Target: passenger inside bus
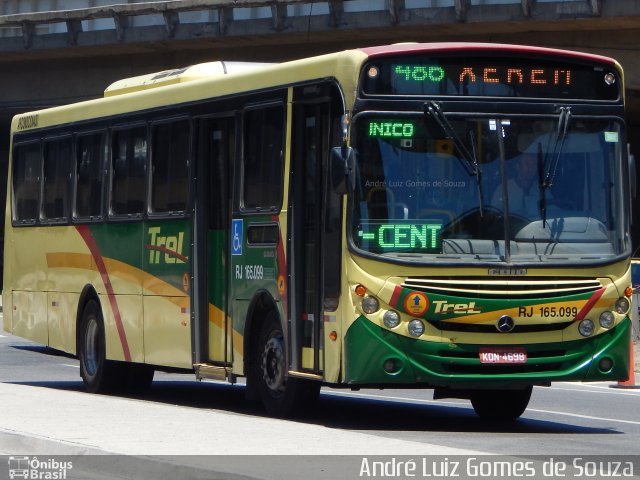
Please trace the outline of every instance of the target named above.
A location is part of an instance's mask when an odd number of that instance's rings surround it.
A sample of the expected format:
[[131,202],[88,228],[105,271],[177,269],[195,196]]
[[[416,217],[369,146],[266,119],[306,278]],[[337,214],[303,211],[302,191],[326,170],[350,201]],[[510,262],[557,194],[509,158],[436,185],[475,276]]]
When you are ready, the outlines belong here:
[[[524,153],[511,162],[515,162],[515,172],[508,176],[507,182],[509,210],[510,213],[529,219],[535,219],[540,217],[540,177],[538,173],[538,164],[537,155],[530,153]],[[493,195],[491,204],[497,208],[502,209],[503,203],[503,194],[501,186],[499,184]]]

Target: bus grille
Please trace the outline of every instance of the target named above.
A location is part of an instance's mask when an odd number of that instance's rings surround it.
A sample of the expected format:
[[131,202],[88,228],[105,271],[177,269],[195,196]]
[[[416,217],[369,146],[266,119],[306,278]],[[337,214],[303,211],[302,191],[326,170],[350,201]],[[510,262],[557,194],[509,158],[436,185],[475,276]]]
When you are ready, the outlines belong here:
[[556,371],[562,367],[562,363],[533,364],[507,364],[485,365],[446,365],[445,370],[451,374],[484,374],[489,375],[531,373],[536,373],[550,371]]
[[597,279],[574,279],[563,277],[524,277],[505,277],[497,279],[486,279],[486,277],[451,277],[407,278],[402,286],[409,289],[426,293],[473,298],[535,299],[549,298],[594,292],[603,286]]
[[[474,324],[456,323],[444,321],[439,322],[434,322],[433,326],[441,330],[446,331],[468,332],[475,333],[498,333],[495,324]],[[562,330],[573,323],[571,322],[557,322],[559,323],[539,324],[516,325],[510,333],[524,333],[541,332]]]

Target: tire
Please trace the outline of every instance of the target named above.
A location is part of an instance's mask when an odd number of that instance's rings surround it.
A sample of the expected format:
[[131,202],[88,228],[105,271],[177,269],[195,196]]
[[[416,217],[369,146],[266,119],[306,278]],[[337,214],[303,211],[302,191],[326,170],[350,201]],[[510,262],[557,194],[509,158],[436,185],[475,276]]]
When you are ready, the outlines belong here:
[[117,383],[117,364],[106,359],[105,332],[103,319],[100,307],[96,301],[90,299],[84,307],[80,328],[78,353],[80,364],[80,373],[86,390],[91,393],[106,393],[114,390]]
[[250,380],[257,389],[261,401],[270,416],[283,417],[301,413],[303,409],[308,409],[316,403],[319,396],[320,383],[289,377],[286,370],[286,350],[282,331],[276,311],[271,311],[267,315],[260,331],[252,357]]
[[477,415],[484,419],[490,420],[505,421],[515,420],[523,414],[529,403],[532,391],[532,386],[529,386],[521,390],[479,390],[474,392],[471,396],[471,403]]
[[137,363],[124,363],[119,366],[123,369],[123,378],[125,382],[123,386],[127,393],[142,394],[148,392],[151,387],[155,371],[153,367],[149,365]]

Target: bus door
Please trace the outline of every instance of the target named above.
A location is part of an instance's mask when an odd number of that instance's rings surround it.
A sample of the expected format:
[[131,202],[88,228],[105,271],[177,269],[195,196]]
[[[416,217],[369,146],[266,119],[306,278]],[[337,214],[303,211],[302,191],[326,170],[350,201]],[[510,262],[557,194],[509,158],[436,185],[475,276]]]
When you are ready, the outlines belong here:
[[290,188],[288,221],[291,234],[288,243],[288,259],[289,269],[288,296],[291,327],[290,344],[290,370],[320,375],[323,370],[322,348],[324,321],[324,295],[327,265],[340,257],[339,253],[333,251],[333,257],[325,258],[326,245],[325,225],[326,203],[325,195],[326,189],[325,173],[329,147],[330,102],[326,100],[296,101],[294,92],[291,155],[292,182]]
[[231,326],[227,316],[228,306],[229,279],[228,268],[228,230],[230,211],[230,168],[235,149],[235,117],[229,117],[200,119],[198,126],[198,149],[196,222],[194,274],[196,287],[194,302],[196,310],[195,315],[197,322],[194,342],[196,362],[206,362],[221,365],[231,362],[230,331]]

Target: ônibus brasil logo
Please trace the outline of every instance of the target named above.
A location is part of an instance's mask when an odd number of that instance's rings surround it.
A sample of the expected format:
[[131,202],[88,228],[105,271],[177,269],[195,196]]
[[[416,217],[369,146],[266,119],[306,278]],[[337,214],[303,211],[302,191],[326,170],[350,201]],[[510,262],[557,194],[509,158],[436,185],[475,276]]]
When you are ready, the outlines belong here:
[[9,470],[9,478],[12,480],[17,479],[40,480],[66,480],[68,470],[72,470],[73,466],[71,461],[61,461],[49,458],[45,460],[40,460],[36,457],[20,456],[10,456],[8,460]]

